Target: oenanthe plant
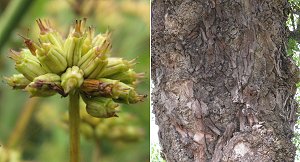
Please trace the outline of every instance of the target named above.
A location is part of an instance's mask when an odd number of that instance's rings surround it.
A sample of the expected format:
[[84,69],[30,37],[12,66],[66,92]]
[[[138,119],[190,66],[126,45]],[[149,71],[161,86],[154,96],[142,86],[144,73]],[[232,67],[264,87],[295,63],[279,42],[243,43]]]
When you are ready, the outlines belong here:
[[134,60],[128,61],[121,58],[109,57],[111,50],[111,32],[94,36],[94,28],[85,28],[86,19],[77,21],[70,31],[66,39],[65,39],[50,25],[49,21],[44,21],[40,20],[36,20],[40,30],[38,41],[34,41],[27,38],[23,38],[27,48],[23,49],[19,52],[11,50],[10,58],[14,59],[16,70],[21,73],[5,78],[8,84],[15,89],[22,89],[30,93],[32,96],[45,97],[54,95],[58,93],[64,97],[69,96],[69,114],[70,136],[70,162],[76,162],[80,161],[79,152],[79,125],[80,119],[79,102],[80,96],[86,104],[87,113],[94,117],[103,118],[117,117],[117,113],[119,108],[119,103],[132,104],[142,101],[147,96],[138,94],[135,89],[138,79],[143,77],[143,74],[135,72],[132,68],[134,64]]

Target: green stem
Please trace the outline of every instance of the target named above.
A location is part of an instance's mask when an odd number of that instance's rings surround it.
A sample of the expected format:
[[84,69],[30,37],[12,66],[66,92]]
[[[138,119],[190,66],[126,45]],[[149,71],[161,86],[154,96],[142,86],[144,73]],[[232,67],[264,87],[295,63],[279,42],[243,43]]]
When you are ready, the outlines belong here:
[[74,93],[70,93],[69,96],[69,116],[70,134],[70,162],[79,162],[80,151],[79,147],[80,141],[79,126],[80,122],[80,118],[79,99],[79,94],[76,90]]
[[9,4],[2,15],[1,14],[0,25],[0,50],[5,43],[8,39],[9,36],[15,27],[17,26],[21,19],[23,17],[30,6],[31,3],[35,1],[33,0],[14,0],[9,3]]

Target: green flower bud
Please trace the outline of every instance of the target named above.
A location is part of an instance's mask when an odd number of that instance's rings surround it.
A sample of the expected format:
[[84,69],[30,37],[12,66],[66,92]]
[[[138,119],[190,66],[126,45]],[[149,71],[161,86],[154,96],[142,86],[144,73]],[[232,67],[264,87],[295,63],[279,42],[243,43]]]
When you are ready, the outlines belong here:
[[79,21],[76,20],[75,26],[73,30],[70,33],[64,44],[64,50],[68,66],[78,65],[78,61],[80,60],[81,56],[83,41],[84,41],[86,36],[82,30],[83,30],[83,23],[81,20]]
[[[80,117],[82,121],[83,122],[87,123],[93,127],[93,128],[97,126],[98,124],[102,122],[102,119],[93,117],[88,114],[85,109],[80,109]],[[84,101],[82,99],[82,102],[80,102],[80,107],[86,107],[86,105]]]
[[142,102],[147,96],[148,95],[139,95],[134,89],[134,88],[128,85],[121,82],[119,82],[118,86],[118,90],[112,91],[115,92],[117,91],[116,95],[117,94],[119,94],[118,98],[114,98],[115,103],[116,102],[128,104],[133,104],[138,102]]
[[78,64],[81,69],[83,69],[85,78],[96,78],[103,70],[107,64],[107,57],[105,51],[108,49],[106,48],[110,48],[110,44],[106,43],[102,45],[104,46],[98,47],[96,47],[90,50],[87,54],[82,57]]
[[82,92],[83,93],[89,96],[99,96],[112,98],[117,102],[129,104],[130,103],[135,103],[143,101],[143,99],[147,96],[145,95],[139,95],[134,89],[134,88],[128,85],[118,81],[109,79],[101,78],[102,79],[94,80],[85,80],[80,88]]
[[93,48],[93,44],[92,43],[94,35],[94,28],[89,27],[87,31],[87,36],[85,40],[83,41],[82,50],[82,56],[84,56],[89,50]]
[[118,80],[124,83],[129,84],[136,84],[138,80],[139,79],[144,78],[144,73],[137,73],[132,69],[127,70],[129,71],[122,72],[109,76],[110,79]]
[[42,66],[37,58],[31,54],[31,53],[28,49],[24,49],[20,52],[18,52],[11,50],[10,58],[11,58],[16,62],[15,66],[16,70],[23,74],[27,79],[31,81],[36,77],[47,73],[47,72]]
[[63,51],[55,46],[48,43],[42,43],[41,47],[38,47],[37,52],[37,57],[40,62],[44,68],[48,70],[50,72],[58,74],[62,73],[67,67],[67,63],[66,59],[63,54]]
[[15,74],[11,77],[4,77],[4,78],[9,86],[13,87],[13,89],[24,89],[30,82],[27,78],[23,77],[25,76],[21,74]]
[[39,39],[41,43],[49,43],[55,46],[56,46],[56,48],[62,49],[63,44],[63,40],[61,36],[56,30],[51,27],[50,21],[45,21],[45,23],[42,22],[41,19],[37,19],[39,20],[36,20],[40,31]]
[[118,112],[119,104],[115,103],[111,98],[97,97],[95,97],[89,98],[83,95],[82,96],[82,97],[86,104],[86,107],[87,113],[94,117],[101,118],[106,118],[115,117],[119,117],[115,114]]
[[81,51],[83,40],[82,38],[73,37],[69,37],[65,42],[64,47],[64,49],[68,65],[69,66],[77,65],[79,60],[81,56]]
[[100,78],[109,77],[116,74],[127,71],[135,64],[135,60],[128,61],[121,58],[108,58],[108,63],[106,67],[97,78]]
[[[95,67],[92,71],[91,69],[91,73],[87,73],[87,78],[96,78],[103,70],[107,64],[107,60],[106,59],[96,58],[95,61]],[[89,69],[88,67],[87,70]]]
[[[115,88],[112,87],[117,86],[119,81],[115,80],[107,80],[107,82],[104,78],[104,81],[100,80],[90,79],[86,79],[81,86],[80,89],[82,92],[83,93],[89,96],[98,96],[109,97],[113,97],[113,90],[117,89],[117,87]],[[118,92],[114,92],[115,95]],[[114,97],[116,97],[116,98],[120,95],[118,95]]]
[[27,91],[31,94],[31,97],[37,96],[42,97],[46,97],[51,96],[57,93],[57,92],[63,95],[64,97],[64,93],[62,88],[60,85],[60,76],[51,73],[47,73],[47,74],[37,77],[24,89]]
[[112,84],[111,93],[110,92],[112,98],[117,102],[129,104],[135,103],[143,101],[143,99],[147,96],[145,95],[141,95],[137,94],[137,93],[134,89],[134,88],[128,85],[118,81],[114,80],[101,78],[99,81],[104,83],[105,84]]
[[93,46],[102,46],[102,44],[106,41],[111,42],[111,32],[108,31],[104,34],[99,34],[94,38],[92,42]]
[[61,76],[61,84],[66,94],[67,93],[68,93],[76,88],[79,88],[83,82],[84,78],[83,77],[84,74],[83,71],[76,66],[71,67],[73,68],[68,68],[65,73],[64,72]]
[[49,88],[49,86],[45,84],[32,82],[24,89],[31,94],[30,97],[47,97],[52,96],[56,94],[56,91]]
[[80,60],[78,64],[81,69],[83,69],[85,78],[96,78],[103,70],[106,66],[108,62],[107,59],[107,53],[110,52],[111,48],[111,45],[110,38],[105,38],[101,44],[101,45],[95,47],[89,50]]
[[38,81],[49,82],[57,84],[59,84],[61,80],[60,76],[56,74],[50,73],[48,73],[37,77],[33,80],[34,82]]

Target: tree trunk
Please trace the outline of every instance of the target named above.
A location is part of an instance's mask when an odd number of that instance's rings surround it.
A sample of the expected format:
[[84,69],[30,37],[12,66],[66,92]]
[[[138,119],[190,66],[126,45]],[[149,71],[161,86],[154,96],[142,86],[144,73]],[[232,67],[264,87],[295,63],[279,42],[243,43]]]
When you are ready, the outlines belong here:
[[299,70],[286,55],[287,30],[285,24],[289,10],[287,0],[153,0],[152,5],[152,77],[155,87],[152,93],[154,110],[159,128],[159,136],[163,157],[169,162],[241,161],[245,162],[294,161],[295,147],[292,143],[293,129],[296,118],[297,105],[294,97],[296,90],[295,83],[299,81]]

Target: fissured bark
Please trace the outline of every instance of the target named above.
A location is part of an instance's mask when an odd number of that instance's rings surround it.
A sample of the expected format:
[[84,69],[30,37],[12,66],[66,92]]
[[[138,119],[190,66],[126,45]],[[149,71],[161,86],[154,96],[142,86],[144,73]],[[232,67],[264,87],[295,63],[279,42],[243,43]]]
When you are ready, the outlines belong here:
[[152,93],[153,105],[157,123],[159,127],[159,136],[163,157],[169,162],[241,161],[245,162],[272,161],[294,161],[295,147],[291,141],[293,134],[293,128],[296,118],[295,114],[297,107],[294,97],[296,90],[295,84],[299,79],[299,70],[286,55],[287,30],[285,26],[288,13],[288,5],[287,0],[153,0],[152,6],[152,79],[155,86]]

